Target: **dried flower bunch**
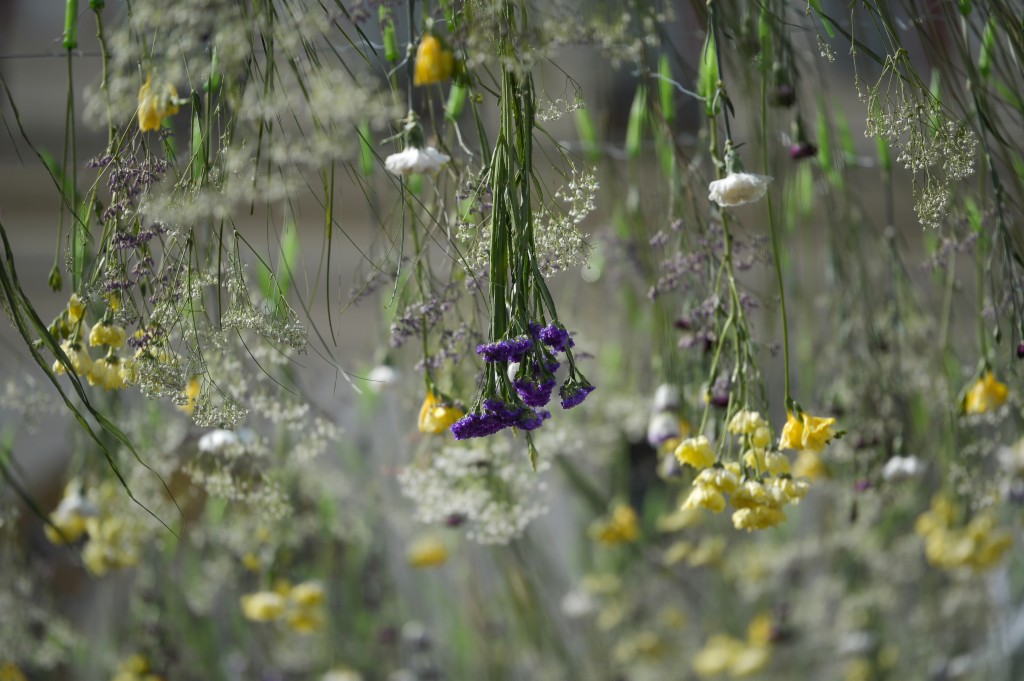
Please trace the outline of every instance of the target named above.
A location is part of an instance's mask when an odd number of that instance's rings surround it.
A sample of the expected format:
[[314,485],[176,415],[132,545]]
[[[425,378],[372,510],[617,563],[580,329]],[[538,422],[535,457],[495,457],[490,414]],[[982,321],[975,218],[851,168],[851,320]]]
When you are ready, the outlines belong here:
[[[1024,666],[1024,563],[1016,550],[1024,501],[1024,163],[1020,9],[1006,0],[858,2],[843,9],[815,0],[572,3],[565,0],[131,0],[66,0],[58,54],[11,53],[0,36],[0,160],[0,265],[0,308],[10,323],[0,380],[0,680],[42,679],[335,681],[472,679],[1013,679]],[[49,272],[33,266],[33,216],[4,174],[15,162],[46,173],[56,230]],[[66,101],[63,132],[50,130],[36,103],[53,92]],[[43,146],[63,134],[60,159]]]

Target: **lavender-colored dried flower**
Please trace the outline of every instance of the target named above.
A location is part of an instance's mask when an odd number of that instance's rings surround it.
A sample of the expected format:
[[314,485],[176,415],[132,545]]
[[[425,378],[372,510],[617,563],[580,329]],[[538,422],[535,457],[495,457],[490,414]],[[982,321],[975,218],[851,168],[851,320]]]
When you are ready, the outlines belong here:
[[572,348],[575,344],[568,331],[562,327],[552,323],[541,330],[539,335],[542,342],[546,344],[556,352],[564,351],[568,348]]
[[482,355],[485,361],[489,362],[514,361],[519,362],[528,351],[533,347],[533,339],[523,336],[516,338],[478,345],[476,353]]
[[569,409],[579,405],[585,400],[588,395],[596,389],[593,385],[586,383],[570,385],[568,383],[562,385],[560,389],[561,405],[564,409]]
[[552,393],[556,384],[556,380],[552,378],[542,381],[536,381],[524,378],[522,379],[515,379],[513,382],[518,394],[525,404],[531,407],[541,407],[546,405],[550,401]]

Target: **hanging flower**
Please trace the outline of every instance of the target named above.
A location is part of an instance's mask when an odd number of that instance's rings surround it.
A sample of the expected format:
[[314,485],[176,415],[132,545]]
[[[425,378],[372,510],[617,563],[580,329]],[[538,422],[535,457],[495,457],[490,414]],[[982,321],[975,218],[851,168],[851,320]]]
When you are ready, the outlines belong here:
[[201,393],[202,384],[198,376],[193,376],[187,382],[184,390],[186,402],[178,407],[183,412],[191,416],[194,412],[197,401]]
[[440,152],[433,147],[421,147],[409,146],[402,151],[388,156],[385,160],[385,169],[394,175],[403,176],[420,173],[434,173],[450,161],[450,157]]
[[709,199],[722,207],[737,206],[755,202],[762,198],[765,194],[772,177],[752,173],[740,172],[732,172],[724,178],[710,183],[709,188]]
[[447,561],[449,553],[447,548],[442,541],[434,537],[424,537],[413,542],[408,549],[407,558],[410,565],[418,568],[431,567],[443,564]]
[[639,527],[637,514],[633,508],[627,504],[620,503],[615,506],[610,517],[596,521],[591,526],[589,531],[590,537],[601,544],[612,545],[626,543],[631,543],[637,540],[639,536]]
[[833,427],[836,421],[834,417],[816,417],[805,413],[795,414],[791,411],[781,434],[779,448],[784,449],[811,450],[818,453],[837,435]]
[[418,421],[418,428],[420,432],[425,433],[436,434],[445,432],[456,422],[464,416],[464,412],[456,406],[441,402],[438,396],[432,391],[428,391],[420,411]]
[[46,536],[51,543],[56,544],[71,543],[77,541],[86,531],[87,519],[99,515],[99,510],[96,505],[82,494],[81,486],[77,480],[71,480],[66,487],[64,496],[49,518],[52,525],[47,525],[44,530]]
[[257,622],[265,622],[275,620],[285,612],[287,605],[287,600],[284,595],[273,591],[262,591],[254,593],[243,595],[240,600],[243,613],[247,619]]
[[[92,359],[81,342],[68,340],[61,344],[61,348],[70,361],[70,363],[75,373],[81,376],[87,376],[92,365]],[[66,366],[58,359],[53,362],[52,368],[53,372],[58,375],[63,375],[66,371]]]
[[72,325],[77,324],[84,319],[86,311],[86,306],[83,300],[76,293],[71,295],[67,307],[68,319]]
[[454,67],[454,57],[452,51],[447,49],[435,35],[425,34],[422,38],[418,47],[415,62],[413,84],[417,86],[427,85],[444,82],[451,78]]
[[176,103],[178,94],[176,89],[171,83],[165,83],[163,93],[155,93],[152,88],[152,74],[150,74],[140,89],[138,97],[138,115],[139,127],[141,132],[155,131],[160,129],[163,119],[179,112],[179,107]]
[[689,465],[698,470],[702,470],[711,467],[715,462],[715,455],[707,438],[702,435],[695,438],[688,438],[682,441],[674,451],[674,455],[681,465]]
[[127,334],[125,329],[119,325],[109,324],[105,321],[100,321],[93,326],[89,335],[89,346],[108,346],[116,348],[124,345]]
[[968,414],[979,414],[988,412],[996,409],[1006,401],[1009,391],[1007,385],[997,380],[991,371],[987,371],[984,376],[978,379],[967,392],[964,401],[964,411]]
[[125,374],[122,370],[121,359],[116,355],[112,353],[92,363],[87,378],[90,385],[97,385],[107,390],[118,390],[126,387]]

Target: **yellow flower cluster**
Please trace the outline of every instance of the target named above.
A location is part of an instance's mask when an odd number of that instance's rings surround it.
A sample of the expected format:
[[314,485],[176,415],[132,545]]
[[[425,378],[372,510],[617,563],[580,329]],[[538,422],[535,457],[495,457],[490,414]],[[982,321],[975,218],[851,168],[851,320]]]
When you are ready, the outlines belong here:
[[82,561],[93,576],[103,576],[110,570],[133,566],[139,562],[137,523],[114,510],[123,491],[113,482],[105,482],[85,496],[78,481],[73,480],[66,486],[64,498],[49,517],[51,524],[45,527],[46,536],[54,544],[73,543],[85,536],[89,537],[81,551]]
[[[107,390],[123,389],[126,385],[125,364],[115,350],[125,345],[126,333],[124,327],[111,323],[112,318],[108,316],[93,326],[88,335],[89,346],[108,347],[107,354],[96,361],[91,357],[82,340],[86,311],[86,305],[77,294],[73,294],[65,310],[51,327],[51,331],[63,338],[61,348],[70,361],[71,366],[75,373],[86,378],[90,385],[99,386]],[[58,375],[66,374],[66,366],[58,358],[52,365],[53,372]]]
[[418,539],[409,546],[407,553],[407,560],[412,567],[420,568],[437,566],[443,564],[447,561],[449,553],[444,543],[436,537],[426,536]]
[[768,665],[771,655],[770,642],[773,628],[771,618],[763,614],[756,617],[749,625],[747,640],[741,640],[725,634],[720,634],[710,637],[703,648],[697,652],[692,661],[692,667],[697,676],[703,678],[727,674],[735,679],[751,676],[760,672]]
[[626,503],[617,503],[608,517],[599,519],[592,523],[589,529],[589,535],[593,540],[606,545],[614,545],[634,542],[640,537],[638,517],[635,510]]
[[112,679],[112,681],[164,681],[162,676],[152,673],[147,658],[139,654],[135,654],[122,661],[119,666],[118,671]]
[[727,543],[724,537],[718,536],[707,536],[696,542],[692,542],[688,540],[679,540],[668,547],[663,555],[663,562],[670,566],[685,561],[690,567],[699,567],[718,563],[724,555]]
[[983,376],[975,381],[966,393],[963,404],[964,412],[968,414],[980,414],[995,410],[1007,401],[1009,390],[1007,385],[997,380],[991,371],[987,371]]
[[978,514],[964,527],[953,527],[957,510],[949,500],[940,494],[933,499],[930,509],[918,517],[915,526],[915,532],[925,540],[925,555],[930,564],[949,570],[968,567],[978,572],[988,570],[996,565],[1014,543],[1010,531],[996,528],[996,518],[989,511]]
[[160,129],[163,119],[176,114],[179,110],[177,103],[178,94],[176,88],[170,83],[165,84],[162,91],[156,90],[152,87],[153,74],[148,74],[145,82],[140,89],[138,96],[138,119],[140,132],[156,131]]
[[444,400],[432,391],[428,391],[419,413],[418,424],[419,431],[423,433],[436,434],[447,432],[451,426],[465,415],[462,410]]
[[705,437],[693,438],[681,444],[676,453],[679,460],[702,470],[695,479],[689,495],[682,505],[683,509],[704,509],[716,512],[725,511],[727,494],[734,512],[732,518],[735,528],[749,530],[764,529],[778,525],[785,520],[784,505],[797,504],[807,493],[810,484],[805,480],[793,477],[789,460],[781,452],[770,450],[771,432],[765,420],[758,413],[744,410],[735,415],[729,424],[729,431],[739,436],[744,451],[742,463],[713,464],[713,453]]
[[323,606],[325,599],[324,587],[318,582],[312,581],[303,582],[293,586],[284,579],[276,583],[273,591],[262,591],[244,595],[240,599],[243,615],[250,621],[259,622],[284,621],[292,630],[302,634],[315,632],[324,626]]
[[418,47],[415,62],[413,83],[417,86],[427,85],[444,82],[451,78],[454,68],[454,57],[452,51],[446,48],[438,38],[431,34],[425,34],[422,38]]

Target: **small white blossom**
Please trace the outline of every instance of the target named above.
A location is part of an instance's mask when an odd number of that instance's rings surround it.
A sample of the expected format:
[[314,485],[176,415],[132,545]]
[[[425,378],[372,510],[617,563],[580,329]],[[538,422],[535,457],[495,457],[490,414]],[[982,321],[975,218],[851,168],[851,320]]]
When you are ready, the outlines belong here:
[[680,437],[680,431],[678,416],[674,412],[666,411],[663,411],[653,414],[648,424],[647,435],[647,441],[652,447],[656,447],[670,439]]
[[894,481],[906,480],[920,476],[924,470],[924,465],[917,457],[913,456],[904,457],[900,456],[895,456],[888,460],[882,470],[882,475],[885,480]]
[[658,412],[678,409],[680,402],[680,392],[677,386],[669,384],[662,384],[656,389],[653,400],[653,411]]
[[369,384],[369,389],[375,392],[378,392],[399,379],[400,375],[394,368],[388,365],[378,365],[371,370],[366,377]]
[[221,429],[212,430],[201,436],[198,442],[198,449],[205,453],[220,454],[229,448],[237,447],[243,449],[255,443],[256,439],[255,433],[248,429],[244,428],[236,431]]
[[769,176],[743,172],[741,173],[731,173],[725,178],[711,182],[709,186],[709,199],[721,206],[738,206],[757,201],[765,195],[769,184],[773,178]]
[[416,173],[432,173],[438,170],[450,160],[449,156],[439,152],[433,147],[418,148],[414,147],[408,147],[401,152],[389,155],[385,160],[385,168],[394,175],[406,176]]

